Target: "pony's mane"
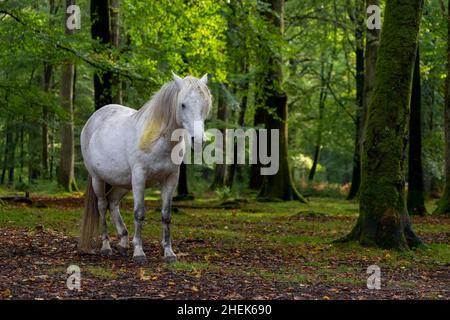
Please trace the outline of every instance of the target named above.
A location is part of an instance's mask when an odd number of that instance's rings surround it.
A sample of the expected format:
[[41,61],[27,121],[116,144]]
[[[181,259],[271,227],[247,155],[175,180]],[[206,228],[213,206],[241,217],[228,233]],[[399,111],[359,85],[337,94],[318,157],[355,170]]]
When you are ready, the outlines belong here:
[[206,114],[209,113],[212,104],[210,92],[206,84],[202,83],[199,79],[189,76],[184,79],[184,85],[180,92],[175,81],[168,82],[161,87],[159,91],[154,94],[150,100],[133,115],[137,122],[144,128],[144,132],[141,138],[140,147],[142,148],[151,144],[158,138],[166,133],[170,130],[175,128],[176,124],[176,110],[178,101],[178,94],[181,93],[181,96],[191,90],[197,90],[204,98],[207,102],[207,107],[202,111]]

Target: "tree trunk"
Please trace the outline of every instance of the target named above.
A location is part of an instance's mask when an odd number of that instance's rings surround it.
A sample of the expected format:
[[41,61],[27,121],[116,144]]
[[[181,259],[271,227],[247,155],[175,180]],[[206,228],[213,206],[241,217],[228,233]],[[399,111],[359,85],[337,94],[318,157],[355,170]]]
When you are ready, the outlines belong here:
[[[61,92],[62,106],[66,114],[67,118],[62,121],[61,126],[61,145],[60,164],[58,172],[58,183],[66,190],[70,192],[77,190],[74,173],[74,138],[73,115],[74,82],[75,72],[75,68],[74,64],[70,62],[66,62],[62,67],[61,88]],[[66,0],[66,7],[75,4],[75,0]],[[74,32],[66,27],[65,30],[66,35],[70,35]],[[66,13],[66,19],[68,16]]]
[[13,128],[14,136],[11,134],[12,135],[11,139],[12,145],[9,149],[10,152],[8,162],[9,171],[8,174],[8,184],[9,186],[13,186],[15,181],[15,175],[16,155],[16,148],[18,140],[19,134],[19,128],[17,124],[13,124]]
[[276,115],[282,119],[278,119],[272,118],[271,121],[266,122],[266,129],[279,129],[279,141],[273,141],[268,143],[278,143],[279,147],[279,169],[276,174],[264,176],[263,184],[259,196],[260,199],[298,200],[305,203],[307,202],[300,193],[296,190],[289,167],[288,154],[288,129],[286,120],[288,111],[287,104],[287,95],[282,96],[273,96],[267,101],[270,106],[276,110]]
[[188,190],[187,177],[187,167],[185,163],[183,161],[180,166],[179,183],[178,181],[177,191],[177,195],[180,196],[188,195],[189,194]]
[[[322,149],[322,143],[323,121],[325,109],[325,104],[327,97],[328,91],[327,86],[331,79],[332,72],[334,65],[332,61],[330,65],[326,75],[325,74],[325,64],[324,60],[325,58],[322,54],[322,62],[320,74],[321,80],[321,86],[319,98],[319,114],[317,132],[317,137],[315,145],[314,153],[313,158],[313,163],[308,176],[308,181],[310,182],[314,181],[315,176],[319,162],[321,149]],[[334,54],[333,52],[331,60],[333,60]],[[335,49],[332,51],[335,52]]]
[[361,117],[363,106],[364,84],[364,40],[365,18],[364,20],[366,9],[364,0],[356,0],[355,13],[355,19],[356,29],[355,33],[356,47],[355,53],[356,57],[356,120],[355,141],[353,163],[353,169],[351,187],[347,199],[350,200],[355,198],[359,190],[361,173],[361,148],[360,148],[362,117]]
[[4,184],[6,180],[8,186],[13,185],[14,181],[15,156],[16,142],[14,138],[14,121],[12,117],[8,117],[6,122],[5,135],[4,161],[3,166],[1,179],[1,183]]
[[2,173],[0,179],[0,184],[4,184],[6,177],[7,165],[8,161],[7,157],[8,149],[8,139],[9,141],[8,131],[6,127],[5,132],[5,143],[3,151],[3,158]]
[[408,183],[407,206],[409,214],[420,215],[425,216],[426,212],[424,194],[423,172],[422,161],[422,144],[421,91],[420,58],[419,50],[418,48],[416,56],[413,79],[409,128],[409,146],[408,169]]
[[[48,125],[49,117],[48,113],[47,106],[43,105],[43,116],[41,128],[42,144],[42,152],[41,156],[42,166],[42,170],[44,178],[48,178],[49,163],[48,154]],[[53,65],[45,61],[43,69],[42,88],[44,92],[49,93],[51,89],[51,85],[53,73]],[[49,0],[49,10],[50,18],[54,16],[56,11],[55,0]],[[51,22],[49,27],[53,27],[53,23]]]
[[385,248],[407,249],[421,244],[421,240],[413,232],[405,201],[404,160],[407,135],[407,127],[411,95],[411,86],[423,4],[423,0],[393,0],[386,3],[384,23],[382,30],[373,96],[369,106],[368,117],[362,162],[362,171],[360,193],[360,214],[357,222],[351,233],[344,240],[355,240],[364,245],[373,245]]
[[26,118],[24,115],[22,118],[22,122],[20,126],[20,136],[19,140],[20,150],[19,160],[20,164],[19,163],[20,168],[19,175],[19,182],[23,183],[23,174],[25,163],[25,159],[24,136],[25,134],[24,125]]
[[[233,185],[234,179],[236,173],[238,156],[237,143],[238,142],[234,141],[234,160],[232,164],[228,166],[228,169],[226,173],[225,184],[227,187],[231,189]],[[245,94],[242,98],[240,104],[240,110],[239,114],[238,123],[239,127],[243,127],[244,126],[245,118],[245,113],[247,109],[247,100],[248,83],[247,83],[242,87],[242,92],[245,92]]]
[[[119,14],[120,10],[120,0],[110,0],[110,6],[111,28],[111,43],[113,47],[118,51],[120,47],[120,18]],[[122,104],[123,97],[122,92],[122,83],[120,78],[117,73],[112,73],[112,103],[118,104]]]
[[[111,33],[109,1],[101,0],[91,0],[91,33],[92,39],[99,42],[99,45],[95,45],[94,50],[97,53],[102,53],[102,46],[109,46],[111,43]],[[94,73],[94,97],[95,109],[97,110],[113,101],[112,84],[113,75],[111,71],[100,70],[96,69]]]
[[[358,119],[359,127],[358,137],[360,161],[361,164],[361,157],[363,153],[363,147],[365,136],[365,128],[367,120],[368,109],[373,90],[375,79],[375,73],[378,51],[380,32],[378,29],[366,29],[366,41],[364,61],[364,76],[363,85],[362,108]],[[354,193],[355,197],[358,193],[361,181],[359,176],[359,183],[356,184],[352,182],[352,189],[349,193],[348,199],[351,200]],[[379,0],[366,0],[366,7],[373,5],[379,6]],[[361,176],[361,165],[360,163],[359,175]]]
[[56,129],[54,118],[53,116],[52,119],[52,127],[50,139],[50,150],[51,150],[49,162],[49,179],[52,180],[53,180],[55,156],[55,138],[57,134]]
[[445,90],[445,112],[444,116],[445,126],[445,143],[446,147],[445,166],[445,173],[446,181],[443,194],[440,200],[437,208],[435,212],[441,214],[450,214],[450,0],[448,2],[448,14],[447,18],[448,22],[448,35],[447,40],[448,44],[447,51],[447,74]]
[[[249,188],[253,190],[260,190],[261,187],[263,182],[263,177],[260,173],[261,165],[259,162],[251,165],[250,174]],[[256,109],[254,117],[254,126],[257,127],[265,123],[266,111],[266,110],[260,107]],[[257,138],[256,144],[259,151],[260,146],[259,139],[259,135],[257,135],[256,140]]]
[[[225,97],[224,88],[220,87],[219,89],[218,108],[217,119],[221,121],[220,126],[221,126],[220,130],[223,136],[223,151],[226,145],[225,126],[227,119],[227,103]],[[212,191],[225,186],[225,181],[226,167],[225,163],[221,164],[215,164],[215,168],[213,181],[210,187]],[[224,151],[223,155],[225,156],[225,151]]]
[[[282,89],[282,62],[280,56],[276,56],[272,53],[268,58],[266,66],[268,71],[262,84],[266,93],[265,106],[275,113],[266,113],[265,125],[267,130],[274,129],[279,130],[279,142],[269,140],[269,143],[278,143],[279,149],[279,169],[276,174],[264,176],[263,184],[259,194],[259,199],[269,199],[298,200],[306,202],[302,195],[297,191],[293,181],[289,166],[288,155],[288,127],[287,122],[288,112],[287,95]],[[270,5],[271,11],[268,15],[269,21],[274,25],[281,36],[284,34],[284,10],[285,0],[270,0]]]
[[[41,154],[43,176],[48,179],[48,119],[48,111],[46,105],[43,108],[43,116],[41,128],[42,144],[42,156]],[[44,92],[50,92],[51,86],[51,81],[53,73],[53,66],[48,63],[44,63],[44,70],[42,87]]]
[[[40,127],[36,118],[31,120],[35,120],[29,122],[27,131],[28,135],[28,179],[30,184],[34,183],[40,177],[41,173],[41,158],[40,160],[41,152],[41,143]],[[38,117],[37,116],[32,117]]]
[[324,81],[322,78],[322,83],[320,95],[319,100],[319,113],[317,133],[317,137],[315,145],[313,159],[313,163],[309,172],[308,179],[309,183],[313,181],[316,173],[319,160],[320,156],[320,152],[322,147],[322,137],[323,125],[322,127],[324,113],[326,92]]

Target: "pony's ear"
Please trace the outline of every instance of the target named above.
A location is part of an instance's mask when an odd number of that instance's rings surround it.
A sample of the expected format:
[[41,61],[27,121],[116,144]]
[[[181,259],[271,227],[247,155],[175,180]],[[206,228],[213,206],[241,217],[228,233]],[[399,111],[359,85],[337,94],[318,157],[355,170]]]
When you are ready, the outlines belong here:
[[173,78],[179,90],[180,88],[181,90],[183,83],[183,79],[177,75],[172,71]]
[[206,85],[208,81],[208,74],[207,73],[199,80],[202,82]]

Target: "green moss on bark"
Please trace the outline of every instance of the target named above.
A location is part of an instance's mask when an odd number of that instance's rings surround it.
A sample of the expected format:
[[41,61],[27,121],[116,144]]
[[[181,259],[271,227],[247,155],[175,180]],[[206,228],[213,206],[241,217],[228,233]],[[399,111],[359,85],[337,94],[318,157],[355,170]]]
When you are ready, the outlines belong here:
[[446,182],[444,192],[442,197],[439,202],[435,213],[440,214],[450,214],[450,11],[448,11],[447,21],[448,25],[448,31],[447,40],[448,44],[447,53],[447,69],[448,74],[447,75],[445,91],[445,132],[446,154],[445,168]]
[[412,230],[406,207],[405,195],[404,164],[412,80],[423,1],[413,0],[394,0],[386,2],[385,19],[381,34],[373,96],[369,106],[366,128],[366,136],[362,158],[362,169],[360,193],[360,215],[355,227],[345,240],[356,240],[365,245],[374,245],[386,248],[405,249],[419,245],[420,241]]

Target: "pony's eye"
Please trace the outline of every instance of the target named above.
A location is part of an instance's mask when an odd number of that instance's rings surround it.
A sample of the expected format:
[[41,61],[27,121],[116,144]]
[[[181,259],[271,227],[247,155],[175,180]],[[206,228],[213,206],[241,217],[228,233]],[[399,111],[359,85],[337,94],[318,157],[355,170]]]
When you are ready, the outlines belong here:
[[180,106],[184,109],[186,108],[186,105],[184,103]]

